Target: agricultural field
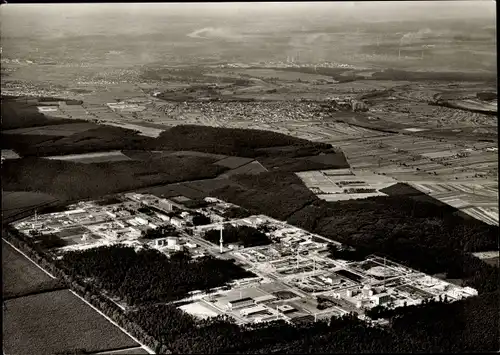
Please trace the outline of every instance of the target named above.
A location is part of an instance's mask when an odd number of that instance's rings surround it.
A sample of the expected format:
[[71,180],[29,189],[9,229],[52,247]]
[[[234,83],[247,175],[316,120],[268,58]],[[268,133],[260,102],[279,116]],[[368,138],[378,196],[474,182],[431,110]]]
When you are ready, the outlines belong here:
[[112,151],[110,152],[102,152],[82,154],[75,154],[58,156],[54,156],[44,157],[44,159],[56,160],[71,161],[71,162],[87,164],[104,162],[123,161],[132,160],[130,158],[119,151]]
[[248,76],[265,80],[271,79],[275,79],[283,81],[296,81],[300,80],[305,81],[323,80],[332,81],[331,77],[318,74],[310,73],[305,73],[289,71],[285,71],[273,69],[245,69],[233,70],[232,72],[239,74],[239,75]]
[[22,191],[3,191],[2,198],[2,220],[5,222],[14,217],[37,208],[41,208],[56,204],[60,201],[58,197],[48,194],[36,192]]
[[228,178],[232,176],[246,174],[254,175],[259,174],[263,172],[267,172],[268,170],[261,164],[257,161],[253,161],[251,162],[243,165],[237,168],[230,170],[226,172],[219,177],[224,178]]
[[5,130],[1,133],[6,134],[20,134],[37,135],[60,136],[70,136],[76,133],[84,132],[94,128],[99,127],[95,124],[91,123],[78,123],[77,122],[73,123],[56,125],[43,126],[28,128],[22,128],[9,130]]
[[117,327],[68,290],[59,290],[61,291],[48,292],[5,301],[4,305],[3,347],[6,354],[20,355],[27,354],[53,354],[74,349],[84,349],[89,352],[94,352],[138,346],[136,342]]
[[389,177],[374,174],[367,171],[360,170],[340,169],[335,170],[309,171],[296,173],[302,180],[307,187],[320,198],[329,201],[340,201],[352,199],[359,199],[378,196],[387,196],[381,190],[395,184],[397,181]]
[[136,131],[140,132],[139,133],[139,135],[156,138],[160,136],[160,135],[164,130],[157,128],[144,126],[142,125],[126,123],[120,122],[121,123],[115,122],[109,122],[109,121],[105,124],[112,126],[119,127]]
[[16,250],[6,242],[2,240],[2,286],[3,284],[2,294],[4,298],[17,297],[34,292],[45,291],[53,289],[60,286],[57,280],[53,278],[46,273],[35,264]]

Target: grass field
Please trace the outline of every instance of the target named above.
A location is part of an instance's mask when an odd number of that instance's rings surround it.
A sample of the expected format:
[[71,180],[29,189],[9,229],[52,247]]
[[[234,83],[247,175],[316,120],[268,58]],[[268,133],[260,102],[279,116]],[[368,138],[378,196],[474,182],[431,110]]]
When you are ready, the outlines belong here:
[[48,290],[52,289],[56,286],[57,281],[48,275],[29,260],[5,242],[2,240],[2,266],[3,288],[2,293],[4,298],[8,298],[42,290]]
[[251,162],[253,159],[249,158],[235,157],[229,157],[220,160],[214,164],[225,166],[231,169],[235,169]]
[[136,342],[68,290],[60,290],[5,301],[3,334],[4,338],[4,353],[9,355],[22,354],[53,354],[78,348],[93,352],[137,346]]

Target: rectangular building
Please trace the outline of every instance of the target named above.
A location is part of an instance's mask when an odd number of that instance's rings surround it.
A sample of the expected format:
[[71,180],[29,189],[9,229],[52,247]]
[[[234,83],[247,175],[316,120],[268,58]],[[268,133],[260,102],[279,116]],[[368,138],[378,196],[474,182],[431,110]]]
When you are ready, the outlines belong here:
[[254,304],[254,300],[252,298],[248,297],[244,297],[244,298],[237,299],[228,301],[227,306],[230,309],[236,309],[250,306]]

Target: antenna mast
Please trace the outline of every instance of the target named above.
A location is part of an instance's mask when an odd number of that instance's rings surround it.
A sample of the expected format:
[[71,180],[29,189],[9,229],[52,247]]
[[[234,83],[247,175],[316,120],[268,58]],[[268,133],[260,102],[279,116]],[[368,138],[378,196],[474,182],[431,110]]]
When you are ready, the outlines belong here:
[[221,223],[220,232],[220,252],[222,255],[223,251],[223,223]]

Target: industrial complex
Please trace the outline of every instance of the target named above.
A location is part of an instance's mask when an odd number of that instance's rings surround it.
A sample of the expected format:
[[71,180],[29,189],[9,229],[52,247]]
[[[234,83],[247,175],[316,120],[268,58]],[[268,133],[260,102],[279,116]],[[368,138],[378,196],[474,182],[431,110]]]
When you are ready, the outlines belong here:
[[[70,207],[67,211],[35,216],[15,223],[13,227],[36,239],[34,232],[56,235],[64,241],[66,245],[58,248],[55,253],[121,243],[142,247],[156,248],[167,255],[182,250],[187,250],[193,259],[205,255],[235,259],[238,264],[254,273],[256,277],[234,281],[229,285],[207,293],[195,290],[188,299],[180,300],[182,310],[198,317],[211,317],[224,314],[233,318],[240,324],[280,319],[290,322],[312,321],[353,312],[362,319],[369,320],[364,314],[366,310],[379,306],[391,308],[417,304],[430,299],[453,301],[478,294],[471,287],[461,287],[414,270],[382,257],[372,255],[361,261],[353,262],[332,258],[328,249],[331,244],[341,244],[263,215],[237,219],[224,218],[225,211],[236,206],[214,198],[206,197],[202,207],[192,209],[174,201],[183,201],[182,197],[168,200],[151,195],[129,193],[104,201],[81,202]],[[271,241],[268,245],[249,247],[224,242],[223,227],[228,224],[235,226],[248,226],[264,231]],[[220,243],[214,244],[202,237],[209,230],[220,230]],[[203,225],[193,225],[193,217],[201,214],[209,217],[210,223]],[[147,238],[147,232],[159,228],[163,233],[153,239]]]

